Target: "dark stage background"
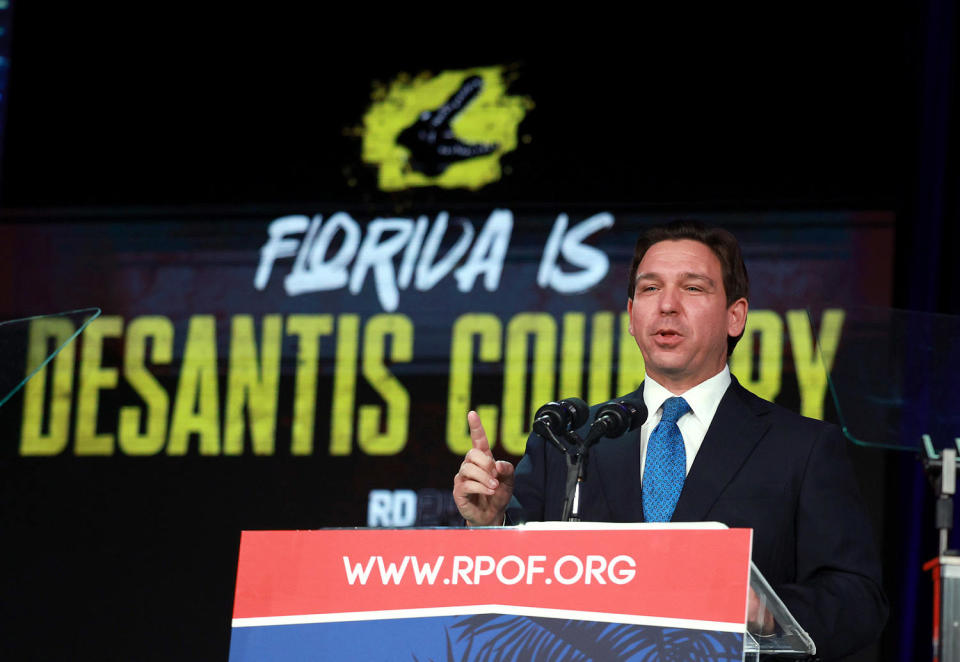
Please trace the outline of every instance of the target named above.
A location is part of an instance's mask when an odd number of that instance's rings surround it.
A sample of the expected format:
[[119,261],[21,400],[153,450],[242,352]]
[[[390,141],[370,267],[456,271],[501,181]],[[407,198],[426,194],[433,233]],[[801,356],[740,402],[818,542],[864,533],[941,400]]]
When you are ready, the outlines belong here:
[[[1,576],[4,659],[225,659],[228,649],[235,563],[241,530],[456,523],[448,491],[466,442],[465,411],[481,406],[503,458],[520,454],[532,407],[557,396],[578,395],[597,401],[632,390],[643,376],[638,352],[621,325],[633,238],[646,225],[684,215],[723,225],[739,236],[752,279],[750,334],[733,358],[733,372],[759,394],[811,416],[835,417],[813,344],[819,339],[826,363],[842,344],[848,310],[860,304],[958,312],[951,247],[956,217],[954,103],[955,21],[949,2],[877,8],[843,15],[689,16],[679,24],[647,19],[613,33],[616,18],[560,29],[427,24],[409,17],[389,31],[361,28],[360,17],[244,14],[238,9],[143,12],[143,8],[58,7],[13,3],[0,218],[0,319],[93,306],[104,310],[77,343],[0,410],[0,504],[7,562]],[[925,487],[914,459],[850,446],[884,557],[892,612],[883,641],[858,659],[929,659],[929,594],[918,563],[934,551]],[[26,347],[42,348],[65,327],[35,323],[14,366],[26,370]]]

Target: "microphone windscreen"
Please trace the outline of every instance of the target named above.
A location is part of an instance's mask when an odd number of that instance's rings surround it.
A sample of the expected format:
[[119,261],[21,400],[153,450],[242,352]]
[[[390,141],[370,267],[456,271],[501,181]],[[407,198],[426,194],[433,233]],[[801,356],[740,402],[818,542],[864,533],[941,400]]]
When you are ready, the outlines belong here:
[[589,416],[589,406],[585,401],[579,398],[567,398],[562,401],[567,404],[571,412],[571,427],[575,429],[579,428],[586,423]]
[[625,399],[620,402],[625,404],[630,412],[630,420],[628,429],[631,431],[643,425],[648,416],[648,411],[641,397],[634,399]]

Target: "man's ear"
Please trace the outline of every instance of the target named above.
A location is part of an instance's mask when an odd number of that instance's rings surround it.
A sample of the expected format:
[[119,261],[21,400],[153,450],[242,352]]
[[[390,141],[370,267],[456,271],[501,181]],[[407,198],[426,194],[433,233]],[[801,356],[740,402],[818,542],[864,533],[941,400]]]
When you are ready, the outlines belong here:
[[740,298],[731,304],[728,308],[728,336],[737,337],[743,333],[747,316],[748,308],[748,301],[744,298]]
[[627,303],[628,321],[628,331],[630,335],[635,337],[632,318],[632,312],[633,300],[629,298]]

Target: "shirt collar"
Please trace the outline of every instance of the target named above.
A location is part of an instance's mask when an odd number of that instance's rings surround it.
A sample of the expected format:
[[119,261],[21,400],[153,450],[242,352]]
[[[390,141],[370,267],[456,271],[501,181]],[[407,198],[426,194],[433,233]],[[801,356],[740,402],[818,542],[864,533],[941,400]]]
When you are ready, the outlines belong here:
[[666,400],[671,397],[682,396],[690,407],[693,414],[699,419],[709,426],[723,396],[731,382],[730,369],[726,364],[723,369],[716,375],[704,381],[683,393],[675,394],[669,391],[649,376],[645,376],[643,395],[644,403],[651,414],[660,410]]

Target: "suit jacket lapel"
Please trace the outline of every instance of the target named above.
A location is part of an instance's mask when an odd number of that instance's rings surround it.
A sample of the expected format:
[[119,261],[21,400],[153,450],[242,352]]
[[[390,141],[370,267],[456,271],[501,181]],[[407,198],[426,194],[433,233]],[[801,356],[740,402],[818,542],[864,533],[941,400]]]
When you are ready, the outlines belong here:
[[765,411],[753,408],[745,401],[743,388],[734,378],[722,399],[687,477],[671,521],[701,521],[706,517],[715,501],[733,478],[769,427],[764,415]]

